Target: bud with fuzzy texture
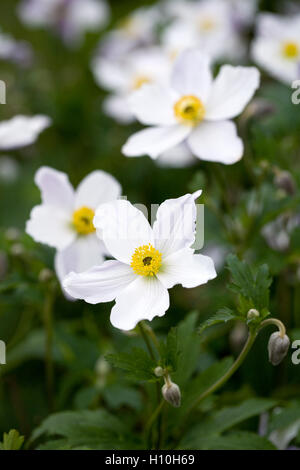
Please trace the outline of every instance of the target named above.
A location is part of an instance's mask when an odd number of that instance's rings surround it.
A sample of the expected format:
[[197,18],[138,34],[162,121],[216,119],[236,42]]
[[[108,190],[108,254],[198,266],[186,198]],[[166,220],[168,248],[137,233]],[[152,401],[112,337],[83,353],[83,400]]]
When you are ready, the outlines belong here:
[[164,369],[161,367],[159,366],[154,369],[154,373],[156,376],[157,377],[162,377],[165,373]]
[[171,381],[172,380],[168,380],[162,388],[162,394],[165,400],[174,407],[176,408],[180,407],[181,403],[181,394],[179,386]]
[[260,314],[258,310],[254,309],[250,309],[247,314],[247,319],[250,320],[254,319],[255,318],[259,318]]
[[268,345],[269,361],[275,366],[281,363],[281,362],[287,354],[290,344],[290,340],[288,336],[287,335],[281,336],[280,331],[279,333],[278,331],[273,333],[270,337]]

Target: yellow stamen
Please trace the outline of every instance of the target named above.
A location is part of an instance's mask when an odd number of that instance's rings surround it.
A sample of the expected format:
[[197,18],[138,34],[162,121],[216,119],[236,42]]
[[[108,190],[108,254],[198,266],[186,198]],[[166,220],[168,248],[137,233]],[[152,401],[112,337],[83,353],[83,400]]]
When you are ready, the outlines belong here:
[[144,76],[137,76],[134,81],[133,84],[132,88],[135,90],[137,90],[141,88],[144,84],[147,84],[151,82],[151,81],[148,77]]
[[283,54],[286,58],[290,59],[294,59],[300,56],[300,50],[298,44],[294,42],[286,42],[283,46]]
[[135,250],[134,254],[132,255],[132,259],[131,266],[134,272],[139,275],[146,276],[153,276],[157,274],[162,264],[162,254],[149,243],[148,245],[141,246]]
[[174,109],[175,115],[179,122],[194,125],[198,123],[204,119],[205,113],[205,107],[201,100],[195,96],[189,95],[183,97],[174,105]]
[[212,30],[215,28],[216,24],[214,20],[210,18],[204,18],[206,19],[201,19],[199,23],[200,29],[202,31],[207,32]]
[[76,210],[73,214],[73,225],[77,232],[81,235],[86,235],[96,231],[94,230],[96,230],[93,223],[94,215],[94,210],[88,207],[80,207],[82,208]]

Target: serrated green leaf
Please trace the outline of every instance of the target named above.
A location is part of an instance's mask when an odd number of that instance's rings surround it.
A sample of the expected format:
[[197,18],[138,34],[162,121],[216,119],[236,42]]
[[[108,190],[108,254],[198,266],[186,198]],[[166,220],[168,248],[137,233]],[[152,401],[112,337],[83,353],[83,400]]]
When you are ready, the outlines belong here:
[[200,334],[207,328],[214,325],[221,323],[225,323],[231,320],[232,320],[236,319],[241,317],[235,315],[233,311],[229,309],[225,308],[223,308],[200,325],[198,332]]
[[[113,449],[125,449],[134,446],[134,442],[128,443],[128,431],[120,420],[104,410],[83,410],[76,412],[70,411],[57,413],[49,416],[32,434],[31,441],[42,438],[47,439],[53,443],[58,448],[72,449],[82,447],[96,450]],[[62,438],[57,440],[57,437]]]
[[141,381],[156,380],[156,378],[154,374],[154,370],[157,364],[154,360],[152,360],[146,351],[140,348],[134,348],[129,352],[124,352],[116,354],[110,354],[105,357],[108,362],[114,367],[116,367],[126,371],[128,377],[135,380]]
[[3,441],[0,445],[0,450],[18,450],[22,447],[24,440],[24,436],[21,436],[17,430],[11,429],[8,433],[4,433],[3,436]]

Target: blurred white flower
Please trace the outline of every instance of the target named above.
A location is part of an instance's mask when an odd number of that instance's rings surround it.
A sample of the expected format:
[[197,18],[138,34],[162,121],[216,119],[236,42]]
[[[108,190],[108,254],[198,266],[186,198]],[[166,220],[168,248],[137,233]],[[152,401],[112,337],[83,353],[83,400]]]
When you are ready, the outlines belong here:
[[26,24],[33,27],[49,27],[57,31],[63,38],[65,42],[71,45],[80,42],[85,32],[92,31],[96,31],[100,28],[105,26],[109,19],[109,9],[106,0],[22,0],[18,10],[21,20]]
[[156,42],[156,30],[161,20],[161,13],[159,7],[155,6],[150,7],[142,7],[135,10],[128,16],[120,22],[117,28],[106,34],[104,39],[100,42],[100,53],[111,60],[115,60],[122,59],[123,55],[139,47],[148,47]]
[[92,69],[96,80],[99,85],[113,92],[104,102],[104,109],[107,114],[122,123],[129,123],[135,120],[135,118],[129,109],[127,100],[130,94],[134,91],[141,88],[145,83],[167,83],[169,79],[171,70],[171,63],[168,58],[159,48],[154,47],[152,48],[142,49],[131,52],[123,57],[122,60],[110,60],[104,57],[95,58],[92,64]]
[[230,1],[226,0],[204,0],[196,2],[178,0],[169,2],[169,14],[175,19],[166,29],[162,37],[163,46],[168,50],[170,54],[174,57],[188,47],[197,47],[210,56],[212,60],[216,60],[226,58],[238,59],[242,57],[245,51],[239,32],[235,25],[232,6]]
[[252,44],[252,56],[254,61],[271,75],[277,79],[289,85],[295,80],[300,77],[300,14],[291,17],[287,17],[273,14],[265,13],[258,16],[257,30],[257,34]]
[[0,122],[0,150],[8,150],[22,147],[30,145],[35,142],[41,132],[51,125],[51,120],[48,116],[38,115],[31,117],[21,115],[18,115],[9,120]]
[[30,65],[33,56],[31,48],[29,44],[24,41],[18,41],[14,39],[11,35],[5,34],[0,31],[0,59],[10,61],[25,66]]
[[42,204],[33,208],[26,226],[26,231],[35,241],[44,243],[57,249],[55,260],[55,266],[58,277],[61,281],[70,271],[81,272],[97,263],[102,264],[106,251],[103,243],[96,235],[96,230],[93,223],[95,210],[101,204],[117,199],[121,194],[121,187],[115,178],[103,171],[94,171],[84,178],[75,192],[70,182],[67,175],[49,167],[40,167],[35,176],[35,181],[41,192]]
[[116,260],[105,261],[101,266],[96,266],[82,274],[70,273],[63,283],[65,290],[72,296],[93,304],[104,302],[116,301],[111,313],[110,322],[117,328],[128,331],[134,328],[138,322],[145,319],[150,321],[156,316],[162,317],[169,308],[169,297],[168,290],[178,283],[187,288],[192,288],[206,283],[217,276],[211,258],[195,253],[191,247],[195,241],[196,201],[202,191],[198,191],[193,194],[188,194],[179,198],[165,201],[158,209],[156,220],[152,229],[143,213],[124,200],[100,206],[96,212],[94,223],[108,250]]
[[259,71],[253,67],[234,67],[227,65],[222,67],[217,78],[213,81],[208,58],[198,50],[189,50],[180,55],[175,64],[169,86],[146,85],[141,89],[132,94],[129,100],[131,110],[140,122],[153,127],[141,131],[133,135],[123,147],[123,153],[128,157],[147,155],[154,159],[158,158],[164,152],[172,149],[182,142],[186,143],[193,154],[203,160],[232,164],[240,160],[243,155],[243,142],[237,135],[236,125],[230,120],[242,112],[252,97],[259,85]]

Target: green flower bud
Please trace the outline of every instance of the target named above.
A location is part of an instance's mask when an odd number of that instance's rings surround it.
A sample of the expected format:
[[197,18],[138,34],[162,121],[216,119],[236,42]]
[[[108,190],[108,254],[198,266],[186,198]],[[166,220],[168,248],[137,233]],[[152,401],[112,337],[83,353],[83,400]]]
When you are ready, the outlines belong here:
[[162,394],[165,400],[171,405],[176,408],[180,407],[181,403],[181,394],[180,389],[178,385],[169,380],[162,388]]
[[286,334],[282,337],[278,331],[273,333],[270,337],[268,345],[269,361],[275,366],[281,363],[285,356],[286,356],[289,349],[290,344],[290,340],[288,336]]

